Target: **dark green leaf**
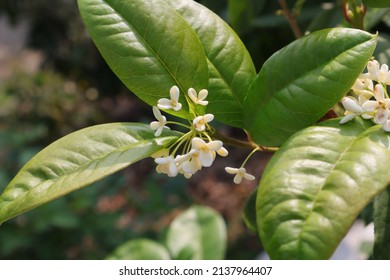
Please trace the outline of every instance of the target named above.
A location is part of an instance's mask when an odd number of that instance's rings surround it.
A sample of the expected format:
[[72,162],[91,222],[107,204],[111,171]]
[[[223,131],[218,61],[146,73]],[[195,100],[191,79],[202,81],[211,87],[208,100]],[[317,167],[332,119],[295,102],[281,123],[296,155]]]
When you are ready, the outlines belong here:
[[6,188],[0,198],[0,223],[5,221],[17,215],[83,187],[126,167],[135,162],[149,156],[165,147],[177,139],[177,132],[167,131],[159,137],[154,137],[154,132],[146,125],[130,123],[113,123],[89,127],[70,134],[56,141],[44,149],[29,161],[19,172]]
[[271,258],[276,259],[325,259],[330,257],[361,211],[375,196],[384,190],[390,181],[390,135],[378,126],[371,127],[371,122],[356,121],[340,126],[337,119],[318,126],[310,127],[300,131],[290,138],[273,157],[267,167],[260,183],[256,204],[258,229],[262,242]]
[[209,84],[208,89],[209,93],[207,110],[215,115],[216,119],[224,123],[234,126],[243,127],[243,110],[242,105],[246,96],[248,89],[256,74],[252,60],[248,52],[238,36],[235,33],[221,18],[203,6],[191,0],[164,0],[168,3],[183,17],[194,30],[199,38],[202,44],[208,60],[209,74]]
[[390,65],[390,36],[386,35],[379,35],[378,38],[378,43],[374,53],[375,59],[379,61],[381,64],[385,64]]
[[240,34],[244,33],[248,29],[252,26],[252,22],[256,15],[264,7],[266,0],[228,0],[228,17],[233,28]]
[[390,188],[388,187],[385,191],[375,198],[374,207],[374,216],[375,236],[375,240],[373,252],[373,258],[379,260],[390,260]]
[[363,2],[366,6],[376,8],[381,8],[390,7],[390,0],[364,0]]
[[183,109],[177,112],[170,110],[170,113],[186,118],[190,117],[188,103],[186,102],[187,90],[191,87],[199,90],[208,87],[208,67],[203,48],[194,31],[179,14],[162,0],[145,1],[141,0],[122,1],[118,0],[78,0],[80,11],[91,37],[108,64],[125,85],[139,97],[151,106],[156,105],[159,98],[169,98],[169,89],[176,84],[181,90],[181,96],[180,100],[183,105]]
[[[388,19],[388,15],[390,11],[390,8],[384,8],[386,9],[380,8],[369,8],[371,9],[367,9],[366,15],[364,17],[364,26],[366,30],[371,30],[375,27],[383,20],[386,24],[386,19]],[[376,31],[375,28],[374,31]]]
[[331,7],[326,9],[322,9],[310,23],[306,30],[306,32],[313,32],[319,30],[336,26],[342,23],[343,19],[343,15],[340,11],[341,9],[339,5],[335,5]]
[[226,227],[222,217],[216,212],[209,207],[193,206],[175,219],[171,224],[168,230],[167,237],[167,246],[173,259],[202,259],[206,260],[219,259],[223,259],[225,254],[227,238],[226,233]]
[[257,232],[256,215],[256,206],[257,188],[249,197],[245,205],[243,215],[243,219],[247,227],[254,232]]
[[249,132],[252,138],[256,143],[267,146],[279,146],[295,132],[316,122],[348,92],[358,76],[362,72],[376,45],[376,36],[360,30],[341,28],[334,28],[315,32],[296,41],[274,54],[263,66],[260,72],[250,88],[244,106],[245,127]]
[[111,260],[169,260],[170,258],[169,252],[167,250],[163,245],[157,242],[147,239],[135,239],[137,240],[132,240],[125,243],[118,247],[113,253],[109,255],[106,259]]

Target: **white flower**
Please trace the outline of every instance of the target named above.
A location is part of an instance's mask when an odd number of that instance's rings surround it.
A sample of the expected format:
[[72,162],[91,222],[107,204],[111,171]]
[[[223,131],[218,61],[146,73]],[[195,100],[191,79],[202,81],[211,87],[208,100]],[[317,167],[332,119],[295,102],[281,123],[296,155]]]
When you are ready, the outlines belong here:
[[200,153],[198,151],[194,150],[193,155],[192,153],[191,159],[186,161],[182,163],[180,167],[183,172],[184,175],[186,176],[195,174],[198,171],[202,169],[202,165],[199,157]]
[[153,113],[157,121],[154,121],[150,123],[150,127],[152,130],[156,130],[155,134],[153,134],[157,137],[160,136],[164,128],[164,127],[169,129],[166,125],[165,127],[167,120],[166,122],[166,117],[162,115],[158,108],[155,106],[153,106]]
[[173,156],[171,154],[171,156],[156,158],[155,161],[158,165],[157,164],[156,170],[158,173],[162,173],[166,174],[170,177],[175,177],[178,173],[178,169],[174,160]]
[[206,123],[210,122],[214,119],[214,115],[212,114],[205,114],[204,116],[200,116],[196,117],[193,121],[193,124],[196,130],[199,131],[204,131],[206,128]]
[[198,171],[202,169],[202,166],[199,159],[199,153],[195,153],[192,157],[191,160],[184,162],[181,166],[181,170],[183,174],[186,178],[188,178],[195,174]]
[[383,124],[389,118],[390,100],[389,98],[385,98],[385,91],[382,85],[381,84],[377,84],[374,89],[374,94],[375,100],[369,100],[365,102],[362,106],[362,108],[369,114],[366,114],[365,118],[369,118],[370,115],[372,119],[373,117],[376,124]]
[[199,93],[200,94],[197,94],[196,90],[192,88],[191,87],[188,91],[188,94],[191,100],[196,104],[202,105],[204,106],[208,104],[208,101],[205,101],[206,98],[208,94],[208,92],[206,89],[202,89]]
[[223,145],[222,141],[217,140],[207,143],[203,140],[201,138],[195,137],[192,140],[192,148],[196,150],[199,154],[199,159],[202,166],[207,167],[211,166],[214,160],[216,155],[216,151],[221,149],[222,145]]
[[160,109],[164,110],[169,109],[173,109],[174,111],[178,111],[182,108],[182,104],[180,103],[179,102],[179,98],[180,92],[178,87],[177,86],[173,86],[170,90],[170,98],[172,99],[163,98],[159,99],[158,102],[157,107]]
[[226,166],[225,171],[230,174],[235,174],[235,176],[233,180],[235,184],[240,184],[243,178],[249,180],[254,180],[255,178],[253,175],[246,173],[246,169],[244,167],[238,168],[227,167]]
[[373,81],[370,79],[364,79],[358,78],[352,87],[352,89],[359,99],[360,99],[362,95],[363,97],[368,99],[372,97],[374,88]]
[[179,172],[184,175],[187,179],[189,178],[199,170],[200,170],[202,166],[201,165],[197,159],[197,156],[193,156],[198,152],[196,150],[192,149],[191,151],[186,154],[176,156],[175,161],[177,165]]
[[359,77],[364,78],[366,78],[371,79],[383,84],[388,85],[390,84],[390,74],[389,70],[388,65],[384,64],[382,65],[381,66],[377,60],[372,60],[374,61],[369,61],[367,65],[367,69],[368,73],[363,74]]
[[373,81],[370,79],[366,79],[358,78],[355,82],[353,86],[352,85],[352,90],[357,91],[366,90],[373,91]]
[[355,117],[365,112],[361,105],[359,103],[355,98],[349,97],[345,97],[342,99],[342,103],[344,107],[346,110],[344,114],[345,116],[340,120],[340,124],[343,124],[351,120]]
[[182,155],[177,155],[175,159],[175,162],[179,164],[181,164],[185,162],[186,161],[190,160],[192,156],[196,151],[194,150],[192,150],[186,154]]

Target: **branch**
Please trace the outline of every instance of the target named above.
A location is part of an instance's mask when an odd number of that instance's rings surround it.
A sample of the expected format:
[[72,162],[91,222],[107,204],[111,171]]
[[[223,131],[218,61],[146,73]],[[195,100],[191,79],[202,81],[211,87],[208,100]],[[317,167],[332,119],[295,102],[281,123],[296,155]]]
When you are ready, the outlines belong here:
[[278,0],[279,4],[281,7],[283,11],[283,14],[289,23],[290,27],[292,30],[296,39],[302,37],[302,33],[298,25],[296,20],[296,16],[291,13],[285,0]]

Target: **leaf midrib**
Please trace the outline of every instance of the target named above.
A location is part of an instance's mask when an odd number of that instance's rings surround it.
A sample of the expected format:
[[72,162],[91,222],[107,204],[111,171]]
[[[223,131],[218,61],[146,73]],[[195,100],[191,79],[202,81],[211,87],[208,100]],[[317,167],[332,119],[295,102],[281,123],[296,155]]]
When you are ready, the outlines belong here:
[[[51,188],[55,183],[63,178],[76,174],[87,169],[91,165],[98,162],[102,161],[111,156],[115,154],[119,154],[127,151],[138,146],[145,146],[143,147],[150,146],[152,143],[148,140],[142,140],[113,150],[105,155],[98,157],[92,160],[88,161],[74,169],[71,170],[67,173],[48,180],[40,178],[41,180],[39,183],[31,187],[27,190],[24,190],[23,194],[19,195],[17,199],[28,194],[29,192],[34,190],[42,184],[48,182],[53,182],[47,189]],[[4,192],[0,197],[0,201],[11,203],[16,200],[11,201],[3,200],[3,194],[7,194]],[[134,162],[129,162],[119,169],[122,169]],[[102,176],[107,176],[111,174],[116,171],[111,171],[113,172],[106,173]],[[11,185],[6,188],[12,190],[13,190],[12,185]],[[23,177],[23,172],[19,175]],[[19,176],[14,178],[15,181]],[[27,168],[24,172],[28,172]],[[84,184],[79,187],[86,186]]]
[[323,189],[326,185],[328,179],[330,175],[336,168],[341,161],[343,157],[347,154],[350,149],[356,142],[362,138],[362,134],[365,132],[363,130],[360,134],[354,137],[353,141],[350,141],[350,142],[340,154],[335,162],[328,172],[328,176],[325,177],[323,183],[316,193],[315,198],[312,203],[312,206],[309,213],[308,213],[298,237],[298,248],[300,255],[304,255],[304,251],[303,247],[304,241],[302,237],[304,233],[306,233],[305,229],[308,225],[309,218],[315,213],[317,213],[323,216],[322,214],[314,211],[315,206],[320,196],[320,194]]

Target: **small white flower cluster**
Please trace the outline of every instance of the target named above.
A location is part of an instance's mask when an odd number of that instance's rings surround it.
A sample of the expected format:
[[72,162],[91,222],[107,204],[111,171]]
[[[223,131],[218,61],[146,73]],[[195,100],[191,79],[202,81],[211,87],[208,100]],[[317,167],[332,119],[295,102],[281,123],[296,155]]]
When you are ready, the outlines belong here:
[[[170,90],[170,99],[164,98],[159,99],[157,105],[153,107],[153,113],[157,121],[150,122],[150,128],[155,131],[155,137],[160,136],[164,128],[170,129],[165,125],[170,124],[182,125],[190,130],[184,134],[170,147],[153,155],[157,164],[156,168],[157,172],[166,174],[170,177],[174,177],[181,173],[187,178],[189,178],[204,167],[210,167],[213,163],[217,154],[224,157],[228,155],[228,151],[223,146],[223,142],[219,140],[213,140],[208,133],[211,130],[209,124],[214,118],[214,114],[197,115],[195,111],[195,117],[189,126],[174,122],[167,122],[166,117],[161,114],[160,110],[167,110],[171,109],[175,111],[181,110],[182,105],[179,101],[180,91],[177,86],[173,86]],[[196,105],[206,106],[209,102],[205,100],[209,92],[204,89],[197,93],[195,89],[191,88],[188,91],[188,102],[192,102]],[[247,174],[245,168],[235,168],[227,167],[226,171],[231,174],[237,174],[234,178],[234,183],[239,184],[243,178],[250,180],[255,180],[254,176]]]
[[390,74],[388,66],[386,64],[380,65],[378,61],[374,60],[367,63],[367,73],[361,74],[353,86],[352,89],[357,98],[348,96],[342,99],[342,104],[346,110],[343,117],[340,122],[342,124],[352,120],[355,116],[360,116],[364,119],[371,119],[376,124],[382,125],[384,131],[390,132],[390,100],[388,95],[386,86],[390,84]]

